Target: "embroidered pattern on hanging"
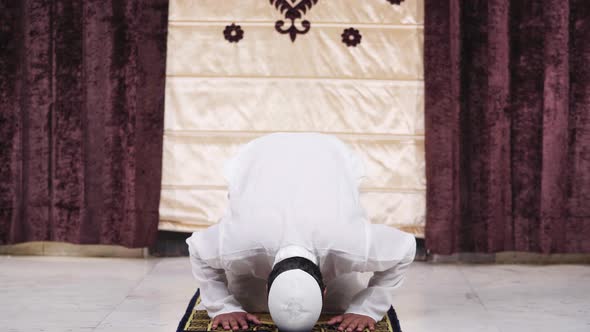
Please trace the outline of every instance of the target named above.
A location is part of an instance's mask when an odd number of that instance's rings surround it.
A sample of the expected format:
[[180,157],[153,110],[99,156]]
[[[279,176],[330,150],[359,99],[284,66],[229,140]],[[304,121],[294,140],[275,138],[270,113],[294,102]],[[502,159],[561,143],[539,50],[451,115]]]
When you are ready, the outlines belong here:
[[[279,20],[275,22],[275,29],[282,34],[288,34],[292,42],[294,43],[298,34],[305,34],[311,29],[311,23],[302,17],[319,1],[317,0],[270,0],[270,4],[275,6],[275,7],[280,13],[284,15],[285,19],[290,20],[290,25],[287,29],[285,26],[286,22],[283,20]],[[297,28],[296,20],[301,20],[301,29]]]

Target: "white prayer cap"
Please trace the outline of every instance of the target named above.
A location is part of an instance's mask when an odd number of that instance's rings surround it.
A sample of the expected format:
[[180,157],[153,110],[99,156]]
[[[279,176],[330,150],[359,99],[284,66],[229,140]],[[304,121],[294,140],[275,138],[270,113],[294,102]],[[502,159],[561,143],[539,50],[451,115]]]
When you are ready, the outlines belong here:
[[273,321],[282,332],[310,332],[318,320],[322,309],[322,291],[316,279],[306,272],[300,269],[292,269],[280,273],[273,281],[268,294],[268,306]]

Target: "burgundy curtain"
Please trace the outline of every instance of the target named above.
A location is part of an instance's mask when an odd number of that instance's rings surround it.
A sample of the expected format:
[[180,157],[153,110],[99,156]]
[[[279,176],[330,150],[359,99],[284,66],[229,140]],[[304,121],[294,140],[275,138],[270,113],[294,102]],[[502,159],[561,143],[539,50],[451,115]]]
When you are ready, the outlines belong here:
[[62,241],[87,244],[118,244],[130,247],[147,246],[154,242],[157,231],[161,172],[166,42],[168,0],[69,0],[30,0],[22,1],[0,0],[0,245],[29,241]]
[[586,0],[512,0],[426,0],[425,43],[426,120],[427,198],[426,246],[434,253],[520,251],[550,253],[590,253],[590,2]]

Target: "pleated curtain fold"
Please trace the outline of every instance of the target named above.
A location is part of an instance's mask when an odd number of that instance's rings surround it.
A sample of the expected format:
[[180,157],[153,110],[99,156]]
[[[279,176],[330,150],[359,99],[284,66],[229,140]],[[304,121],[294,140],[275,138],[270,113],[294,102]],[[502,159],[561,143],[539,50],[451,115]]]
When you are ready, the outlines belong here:
[[117,244],[129,247],[144,247],[154,242],[157,231],[161,176],[161,165],[168,0],[43,1],[39,0],[16,1],[2,0],[0,4],[0,245],[31,241],[61,241],[86,244]]
[[514,1],[504,0],[447,0],[425,2],[425,109],[427,200],[426,245],[434,253],[521,251],[549,253],[589,253],[590,249],[590,45],[590,3],[585,0]]

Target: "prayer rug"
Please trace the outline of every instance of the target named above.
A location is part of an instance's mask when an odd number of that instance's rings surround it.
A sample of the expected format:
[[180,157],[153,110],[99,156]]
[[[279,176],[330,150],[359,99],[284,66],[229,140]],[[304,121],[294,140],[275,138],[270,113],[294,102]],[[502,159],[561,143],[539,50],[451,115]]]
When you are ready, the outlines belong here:
[[[177,332],[193,332],[224,331],[220,325],[216,330],[211,330],[211,320],[205,310],[195,310],[195,308],[200,302],[200,293],[198,288],[188,305],[184,315],[178,325]],[[401,332],[398,318],[393,307],[391,307],[383,319],[376,324],[374,332]],[[270,314],[266,313],[254,313],[264,324],[256,325],[249,323],[250,327],[246,330],[239,330],[246,332],[279,332],[277,327],[273,323]],[[336,325],[329,325],[325,323],[334,315],[330,314],[322,314],[317,323],[311,332],[339,332]],[[369,332],[366,328],[364,332]]]

